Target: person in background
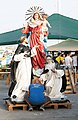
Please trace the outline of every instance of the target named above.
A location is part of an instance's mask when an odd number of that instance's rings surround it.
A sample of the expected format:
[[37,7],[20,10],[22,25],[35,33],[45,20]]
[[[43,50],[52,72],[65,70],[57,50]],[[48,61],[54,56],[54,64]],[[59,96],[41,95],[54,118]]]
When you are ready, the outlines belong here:
[[71,55],[72,56],[71,52],[70,51],[66,54],[68,55],[65,57],[65,65],[66,69],[68,69],[70,77],[72,84],[73,88],[73,92],[76,93],[76,90],[74,77],[72,73],[74,73],[74,69],[72,59]]
[[60,65],[63,64],[64,64],[64,58],[61,52],[58,52],[58,55],[55,60],[56,60],[56,67],[59,68],[60,68]]
[[75,51],[75,54],[72,55],[72,60],[74,71],[75,83],[77,83],[77,74],[75,73],[78,73],[78,51]]
[[72,55],[70,51],[68,53],[67,51],[67,56],[65,58],[65,66],[69,69],[73,69],[73,63],[71,55],[72,57]]
[[74,55],[72,55],[72,60],[75,71],[75,73],[78,69],[78,65],[77,62],[78,64],[77,58],[78,60],[78,50],[77,52],[76,50]]

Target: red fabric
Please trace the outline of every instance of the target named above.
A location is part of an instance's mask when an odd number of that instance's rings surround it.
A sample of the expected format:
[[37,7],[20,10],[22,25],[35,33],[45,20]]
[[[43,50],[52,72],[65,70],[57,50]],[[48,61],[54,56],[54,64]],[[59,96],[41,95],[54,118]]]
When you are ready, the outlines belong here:
[[[46,57],[45,59],[46,55],[44,51],[44,46],[42,42],[40,40],[40,32],[41,26],[38,26],[33,28],[29,26],[28,28],[30,28],[26,31],[31,31],[30,42],[30,47],[32,48],[36,45],[40,46],[37,48],[36,47],[37,53],[37,55],[32,58],[32,64],[33,68],[37,69],[40,68],[44,68],[46,61]],[[22,33],[27,33],[25,31]]]

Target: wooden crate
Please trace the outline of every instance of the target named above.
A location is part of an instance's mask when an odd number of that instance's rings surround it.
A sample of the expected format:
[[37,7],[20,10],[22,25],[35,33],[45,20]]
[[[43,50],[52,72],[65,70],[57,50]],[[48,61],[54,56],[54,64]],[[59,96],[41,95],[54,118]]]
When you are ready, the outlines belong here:
[[45,107],[54,107],[52,108],[57,109],[61,107],[64,108],[71,109],[72,105],[70,102],[66,102],[62,103],[61,102],[57,103],[50,102],[52,103],[50,103]]
[[74,80],[75,82],[74,77],[71,71],[70,73],[70,70],[65,70],[64,73],[65,71],[66,81],[67,79],[67,84],[66,89],[64,93],[68,94],[72,93],[76,93],[76,88]]
[[22,108],[23,110],[23,111],[27,110],[27,104],[23,103],[15,104],[11,103],[11,101],[9,100],[5,100],[5,105],[6,103],[7,108],[9,111],[13,111],[15,107],[16,108]]
[[[3,78],[3,74],[0,74],[0,80],[4,79]],[[0,72],[2,72],[2,69],[0,69]]]
[[10,73],[12,72],[5,72],[1,71],[3,72],[0,71],[0,79],[5,79],[1,77],[5,76],[3,75],[7,75],[6,80],[6,84],[9,85],[10,83]]
[[76,73],[76,82],[78,82],[78,73]]

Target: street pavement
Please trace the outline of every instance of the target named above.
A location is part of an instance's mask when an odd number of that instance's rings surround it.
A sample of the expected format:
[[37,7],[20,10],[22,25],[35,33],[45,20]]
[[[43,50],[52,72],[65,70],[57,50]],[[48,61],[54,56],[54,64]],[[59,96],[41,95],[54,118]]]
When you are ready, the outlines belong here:
[[75,94],[66,94],[67,98],[69,99],[72,104],[72,108],[70,109],[64,108],[64,107],[56,109],[56,110],[52,108],[45,108],[47,109],[43,112],[44,111],[35,110],[31,112],[26,110],[27,111],[23,111],[20,109],[16,109],[13,111],[8,111],[6,105],[5,106],[4,101],[3,99],[7,97],[7,95],[9,87],[10,86],[6,85],[6,81],[4,80],[0,80],[0,120],[77,120],[78,118],[78,85],[76,85],[77,91],[77,93]]

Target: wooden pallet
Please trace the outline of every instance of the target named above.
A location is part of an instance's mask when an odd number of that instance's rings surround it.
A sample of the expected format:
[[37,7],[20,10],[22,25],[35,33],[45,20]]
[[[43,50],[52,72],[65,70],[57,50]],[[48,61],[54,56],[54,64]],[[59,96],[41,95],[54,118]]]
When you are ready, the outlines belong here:
[[66,89],[64,93],[68,94],[72,93],[76,93],[76,87],[74,81],[74,77],[72,73],[71,74],[70,70],[65,70],[65,77],[66,75],[67,84]]
[[76,78],[76,84],[78,81],[78,74],[77,72],[75,76]]
[[10,83],[10,73],[12,72],[5,72],[1,71],[3,72],[0,71],[0,79],[4,79],[3,76],[6,75],[7,75],[6,80],[6,85],[9,85]]
[[58,103],[54,103],[53,102],[49,103],[46,107],[54,107],[54,109],[57,109],[61,107],[63,108],[64,107],[68,109],[71,109],[72,105],[70,102],[68,102],[60,103],[62,102]]
[[7,108],[9,111],[13,111],[15,107],[16,108],[22,108],[24,112],[26,109],[27,111],[27,104],[24,103],[20,104],[22,103],[16,104],[14,106],[13,102],[12,104],[10,100],[5,100],[5,105],[6,103]]

